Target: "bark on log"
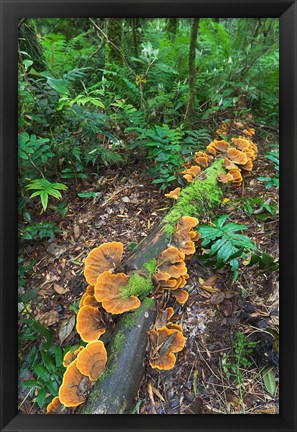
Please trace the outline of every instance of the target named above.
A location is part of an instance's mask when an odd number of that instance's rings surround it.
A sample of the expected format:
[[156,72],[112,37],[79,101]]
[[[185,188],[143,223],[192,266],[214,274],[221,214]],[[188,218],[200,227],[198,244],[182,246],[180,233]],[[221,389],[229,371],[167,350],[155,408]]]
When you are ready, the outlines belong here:
[[120,317],[110,343],[107,350],[108,354],[108,358],[107,369],[99,380],[95,384],[87,401],[82,408],[81,414],[120,414],[129,413],[132,409],[136,394],[142,379],[145,367],[145,354],[148,343],[147,333],[155,320],[156,314],[156,307],[155,300],[146,298],[135,312],[127,313]]
[[[129,413],[133,403],[144,372],[144,361],[148,338],[146,333],[154,321],[155,313],[154,300],[146,297],[139,309],[131,313],[124,314],[117,323],[115,332],[107,348],[109,355],[107,366],[108,373],[96,382],[88,399],[81,410],[81,414],[112,414]],[[138,246],[123,262],[115,272],[141,269],[145,263],[157,258],[162,251],[168,247],[174,227],[181,216],[194,216],[200,219],[207,215],[211,210],[220,204],[223,193],[220,185],[216,179],[218,174],[224,171],[222,167],[223,159],[217,159],[210,167],[203,171],[195,182],[182,190],[180,198],[160,224]],[[118,347],[120,337],[125,341],[122,347]],[[133,323],[131,327],[131,318]]]

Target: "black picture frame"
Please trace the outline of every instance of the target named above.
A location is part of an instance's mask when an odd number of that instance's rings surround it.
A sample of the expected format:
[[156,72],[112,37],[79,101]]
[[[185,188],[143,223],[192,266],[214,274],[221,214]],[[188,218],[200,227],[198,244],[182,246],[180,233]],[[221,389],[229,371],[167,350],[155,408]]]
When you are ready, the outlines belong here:
[[[273,0],[244,0],[240,1],[210,0],[185,0],[138,0],[78,1],[68,0],[54,1],[0,0],[1,6],[1,169],[1,274],[1,395],[1,431],[170,431],[191,431],[195,430],[212,432],[225,430],[250,431],[296,431],[296,327],[296,266],[296,184],[297,154],[296,130],[297,106],[296,101],[297,31],[297,5],[295,1]],[[199,416],[105,415],[26,415],[17,413],[17,129],[17,23],[19,18],[28,17],[93,17],[113,17],[265,17],[275,17],[280,19],[280,185],[280,314],[281,322],[280,339],[281,343],[280,352],[280,415],[210,415]]]

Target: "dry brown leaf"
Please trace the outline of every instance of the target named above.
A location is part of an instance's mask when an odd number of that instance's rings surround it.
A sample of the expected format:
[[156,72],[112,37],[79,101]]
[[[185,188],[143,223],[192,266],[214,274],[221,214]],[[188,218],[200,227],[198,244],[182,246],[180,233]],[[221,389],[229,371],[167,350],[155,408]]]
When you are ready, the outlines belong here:
[[153,392],[161,401],[165,402],[165,400],[163,396],[161,394],[155,387],[151,385],[151,388]]
[[65,288],[58,284],[54,284],[54,289],[58,294],[62,295],[69,291],[69,288]]
[[80,227],[77,225],[75,225],[73,231],[74,231],[74,235],[75,239],[78,239],[80,235]]
[[210,293],[213,293],[221,291],[218,288],[210,286],[203,285],[202,287],[201,285],[201,288]]
[[69,318],[69,319],[64,320],[59,330],[59,337],[61,344],[63,343],[65,339],[69,336],[75,325],[75,315],[71,315]]
[[54,324],[59,321],[58,317],[58,313],[56,310],[52,309],[51,311],[36,316],[37,319],[43,326],[48,327]]
[[225,293],[223,292],[218,292],[214,294],[213,293],[213,297],[212,295],[210,302],[212,302],[210,303],[216,305],[222,303],[225,298]]

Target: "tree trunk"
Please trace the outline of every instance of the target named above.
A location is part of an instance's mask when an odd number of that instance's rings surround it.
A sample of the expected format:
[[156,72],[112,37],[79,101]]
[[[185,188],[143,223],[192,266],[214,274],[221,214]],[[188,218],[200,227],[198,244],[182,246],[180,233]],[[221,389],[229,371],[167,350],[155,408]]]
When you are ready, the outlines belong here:
[[196,48],[198,28],[199,18],[193,18],[191,28],[191,30],[189,56],[189,100],[187,114],[187,123],[190,127],[194,122],[195,100],[196,93],[195,89],[196,73],[195,61],[196,57]]
[[172,42],[174,42],[176,37],[178,26],[178,18],[168,18],[167,24],[167,28],[166,29]]
[[122,63],[123,61],[122,56],[120,52],[122,43],[122,18],[107,18],[106,23],[106,33],[108,38],[108,42],[106,48],[106,63]]
[[[144,362],[148,339],[146,333],[154,322],[156,305],[154,298],[145,298],[139,308],[133,312],[124,314],[117,322],[115,331],[107,347],[108,353],[107,370],[94,386],[88,399],[82,408],[81,413],[86,414],[112,414],[129,413],[133,404],[145,369]],[[220,204],[223,193],[220,185],[216,179],[218,174],[224,171],[222,167],[223,158],[214,161],[212,165],[202,172],[196,181],[183,189],[177,202],[162,221],[145,240],[140,243],[134,252],[130,254],[116,270],[116,272],[141,269],[145,263],[157,258],[162,251],[168,247],[175,225],[181,216],[194,216],[201,220],[214,208]]]

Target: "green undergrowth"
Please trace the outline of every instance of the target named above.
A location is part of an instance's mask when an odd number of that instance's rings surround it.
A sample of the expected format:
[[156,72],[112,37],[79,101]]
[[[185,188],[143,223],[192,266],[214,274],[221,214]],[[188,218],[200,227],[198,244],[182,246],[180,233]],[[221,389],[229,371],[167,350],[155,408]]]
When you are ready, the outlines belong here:
[[173,233],[178,220],[183,216],[202,217],[211,209],[220,204],[223,192],[219,185],[217,183],[217,176],[222,170],[223,159],[219,159],[212,164],[207,170],[202,172],[198,179],[181,191],[179,199],[168,214],[164,219],[165,223],[165,232],[169,233]]

